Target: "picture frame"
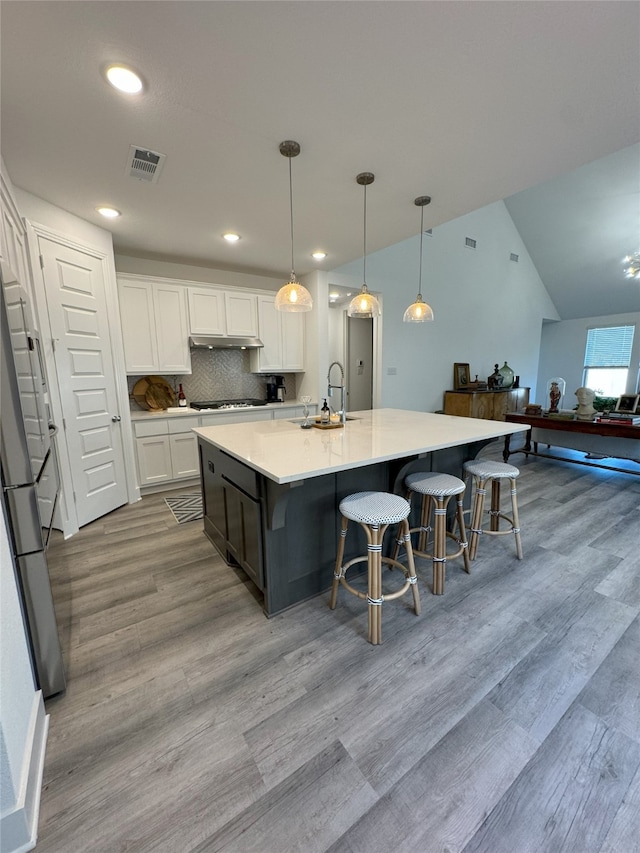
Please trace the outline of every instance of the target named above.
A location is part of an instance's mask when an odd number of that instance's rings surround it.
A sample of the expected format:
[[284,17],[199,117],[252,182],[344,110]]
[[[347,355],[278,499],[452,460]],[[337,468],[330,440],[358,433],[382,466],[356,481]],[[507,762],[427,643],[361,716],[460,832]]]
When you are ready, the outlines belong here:
[[467,363],[454,363],[454,390],[464,390],[468,388],[470,383],[470,365]]
[[615,412],[620,413],[635,414],[638,410],[640,399],[640,395],[636,394],[624,394],[619,397],[616,405]]

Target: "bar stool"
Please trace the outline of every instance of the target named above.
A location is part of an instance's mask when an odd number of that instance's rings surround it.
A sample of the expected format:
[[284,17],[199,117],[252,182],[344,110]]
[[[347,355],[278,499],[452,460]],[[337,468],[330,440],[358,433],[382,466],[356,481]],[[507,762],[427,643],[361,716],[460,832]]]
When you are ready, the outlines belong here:
[[[339,583],[343,585],[351,594],[368,601],[368,641],[374,645],[382,643],[381,626],[381,608],[383,601],[388,601],[401,597],[411,586],[416,616],[420,614],[420,602],[407,518],[410,511],[410,504],[402,496],[381,492],[359,492],[344,498],[339,506],[342,517],[342,522],[330,602],[330,608],[335,610]],[[400,526],[400,533],[406,545],[408,567],[403,566],[397,559],[382,557],[382,545],[384,534],[388,526],[397,522]],[[348,524],[350,520],[360,523],[367,537],[367,555],[359,556],[342,565]],[[401,569],[406,579],[402,587],[393,593],[382,594],[382,563]],[[346,573],[351,566],[365,561],[368,565],[368,592],[364,593],[351,586],[346,579]]]
[[[507,463],[488,460],[475,460],[463,463],[465,474],[473,479],[475,491],[470,529],[470,560],[476,559],[480,535],[486,534],[494,536],[514,534],[517,558],[522,560],[523,554],[520,533],[517,497],[516,480],[520,473],[518,468]],[[511,482],[511,496],[512,518],[503,513],[500,508],[501,482],[504,478]],[[489,512],[490,518],[489,529],[483,527],[484,500],[486,493],[486,485],[491,480],[491,506]],[[499,530],[500,518],[509,523],[509,529]]]
[[[422,495],[420,527],[410,529],[410,533],[418,533],[417,548],[413,549],[413,554],[433,561],[433,595],[443,595],[447,560],[463,555],[465,572],[470,573],[470,567],[465,527],[463,503],[465,484],[461,479],[448,474],[431,472],[417,472],[406,477],[405,484],[409,501],[413,493]],[[447,507],[452,496],[457,496],[456,518],[459,537],[446,529]],[[447,554],[446,541],[448,536],[460,546],[455,552]],[[433,553],[427,553],[429,535],[433,531]],[[396,558],[402,541],[398,539],[394,553]],[[434,524],[432,529],[430,522],[433,509]]]

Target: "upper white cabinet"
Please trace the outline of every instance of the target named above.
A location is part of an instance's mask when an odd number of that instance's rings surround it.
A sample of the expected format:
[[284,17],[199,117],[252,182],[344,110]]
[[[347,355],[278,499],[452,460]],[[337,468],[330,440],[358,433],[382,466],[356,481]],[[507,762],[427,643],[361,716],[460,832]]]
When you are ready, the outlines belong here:
[[164,373],[175,374],[191,373],[190,353],[188,343],[188,332],[186,289],[182,286],[163,279],[154,279],[144,276],[119,275],[118,288],[126,371],[130,374]]
[[189,330],[192,335],[206,335],[240,337],[255,337],[258,333],[258,324],[256,298],[255,293],[222,290],[211,287],[196,287],[191,286],[187,287],[189,310]]
[[188,287],[189,325],[189,330],[192,335],[225,335],[226,323],[224,297],[224,292],[210,288],[204,288]]
[[258,324],[258,334],[264,346],[259,349],[251,351],[250,362],[252,372],[269,373],[277,371],[292,372],[304,371],[304,316],[299,313],[280,312],[275,309],[275,295],[258,295],[257,300]]

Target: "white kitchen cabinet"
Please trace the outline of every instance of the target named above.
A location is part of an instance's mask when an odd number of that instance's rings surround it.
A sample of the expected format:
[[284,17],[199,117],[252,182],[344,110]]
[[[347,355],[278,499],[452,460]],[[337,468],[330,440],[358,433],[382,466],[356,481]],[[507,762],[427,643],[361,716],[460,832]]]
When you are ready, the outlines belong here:
[[209,287],[194,287],[187,287],[189,311],[189,330],[191,335],[205,335],[239,337],[256,337],[258,333],[257,304],[256,293],[231,291]]
[[189,329],[191,335],[207,335],[222,336],[226,334],[226,313],[224,297],[224,292],[213,288],[204,288],[188,287]]
[[199,463],[197,437],[191,430],[199,424],[199,417],[183,417],[168,419],[154,416],[154,419],[134,422],[135,443],[139,481],[141,487],[149,486],[189,478],[193,478],[199,476]]
[[191,365],[188,336],[186,289],[167,280],[133,276],[118,276],[118,289],[126,371],[130,374],[166,373],[175,374],[191,373]]
[[291,372],[300,372],[304,370],[304,316],[299,313],[278,312],[275,308],[275,296],[267,295],[258,295],[257,300],[258,324],[258,334],[264,346],[259,349],[251,351],[250,362],[252,372],[261,373],[270,373],[278,371]]
[[258,333],[257,302],[257,296],[251,293],[231,292],[226,291],[225,296],[226,324],[226,332],[228,336],[249,337],[256,337]]

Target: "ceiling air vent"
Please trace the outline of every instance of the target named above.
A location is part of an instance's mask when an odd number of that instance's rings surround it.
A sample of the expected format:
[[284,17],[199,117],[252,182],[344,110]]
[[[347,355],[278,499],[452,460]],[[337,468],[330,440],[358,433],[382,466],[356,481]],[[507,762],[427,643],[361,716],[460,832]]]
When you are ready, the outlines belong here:
[[474,239],[466,236],[465,241],[465,245],[467,248],[476,249],[477,241]]
[[510,253],[510,261],[517,263],[519,262],[519,255],[514,253]]
[[166,155],[133,145],[129,148],[129,157],[126,172],[129,176],[149,183],[157,183],[163,166],[166,159]]

